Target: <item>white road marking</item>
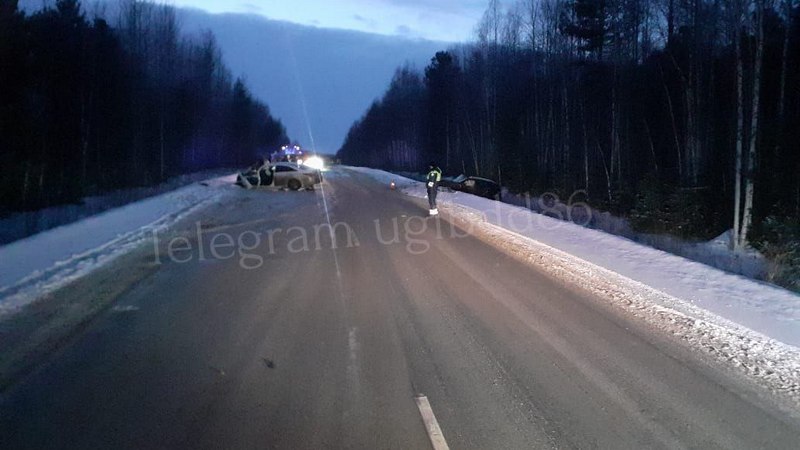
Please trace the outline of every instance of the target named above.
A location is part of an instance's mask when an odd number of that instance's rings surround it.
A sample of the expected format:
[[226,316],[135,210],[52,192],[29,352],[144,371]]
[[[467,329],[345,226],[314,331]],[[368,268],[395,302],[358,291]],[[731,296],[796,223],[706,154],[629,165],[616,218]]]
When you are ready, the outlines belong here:
[[439,426],[429,402],[426,396],[421,395],[415,398],[415,400],[418,407],[427,431],[430,440],[434,450],[449,450],[449,447]]
[[354,404],[358,404],[358,400],[361,394],[360,383],[360,368],[358,360],[358,356],[359,344],[357,338],[357,327],[350,327],[348,334],[348,342],[349,356],[347,364],[347,377],[350,387],[350,391],[354,399]]
[[320,187],[322,192],[322,197],[325,215],[326,215],[327,224],[329,225],[329,230],[332,242],[332,248],[334,259],[338,283],[339,283],[340,294],[344,296],[343,289],[341,272],[336,249],[337,247],[336,242],[336,238],[334,230],[331,221],[324,187],[324,183],[320,183]]
[[348,337],[348,343],[350,360],[351,364],[355,364],[357,359],[357,353],[358,343],[356,338],[356,334],[357,328],[353,327],[349,330]]
[[137,311],[140,309],[138,306],[128,305],[122,306],[124,305],[117,305],[112,308],[112,311],[117,312],[132,312]]

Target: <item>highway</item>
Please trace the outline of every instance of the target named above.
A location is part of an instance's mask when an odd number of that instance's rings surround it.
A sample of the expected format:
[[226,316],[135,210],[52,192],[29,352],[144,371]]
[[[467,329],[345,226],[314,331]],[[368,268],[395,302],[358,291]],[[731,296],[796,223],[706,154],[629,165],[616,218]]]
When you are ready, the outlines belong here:
[[[772,405],[770,395],[694,351],[621,314],[600,300],[515,260],[479,236],[467,234],[447,216],[427,218],[425,201],[404,196],[356,172],[341,168],[328,173],[323,189],[307,192],[240,191],[232,201],[209,208],[142,250],[151,268],[70,339],[0,395],[0,449],[46,448],[423,449],[433,448],[418,398],[424,397],[449,449],[625,448],[798,448],[800,423]],[[84,287],[86,299],[102,294],[100,285]],[[118,263],[120,277],[134,269]]]

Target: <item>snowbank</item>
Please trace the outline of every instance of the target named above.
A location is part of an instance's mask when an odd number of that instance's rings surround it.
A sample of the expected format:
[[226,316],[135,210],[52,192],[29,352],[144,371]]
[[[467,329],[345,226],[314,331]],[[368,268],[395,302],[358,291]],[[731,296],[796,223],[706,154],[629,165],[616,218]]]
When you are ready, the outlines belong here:
[[[648,246],[729,272],[760,280],[765,280],[769,269],[769,264],[766,258],[754,249],[734,252],[729,249],[730,235],[729,231],[708,242],[688,242],[682,239],[668,235],[643,233],[635,231],[627,219],[614,216],[609,213],[590,209],[585,205],[575,208],[550,198],[545,202],[540,198],[511,193],[504,189],[502,202],[526,208],[538,213],[550,212],[550,216],[559,215],[566,218],[571,210],[579,217],[574,217],[574,222],[582,224],[585,218],[589,228],[620,236]],[[579,202],[583,199],[577,195],[573,202]],[[585,217],[588,210],[589,216]]]
[[189,214],[213,202],[220,200],[234,189],[235,174],[195,184],[130,204],[66,225],[58,227],[0,247],[0,315],[17,309],[42,295],[55,289],[89,272],[138,246],[155,232],[163,230]]
[[211,170],[177,176],[155,186],[122,189],[95,196],[86,197],[78,204],[71,204],[56,206],[35,211],[14,213],[0,219],[0,245],[4,245],[56,227],[66,225],[104,212],[134,202],[165,193],[187,186],[193,183],[230,174],[232,170]]

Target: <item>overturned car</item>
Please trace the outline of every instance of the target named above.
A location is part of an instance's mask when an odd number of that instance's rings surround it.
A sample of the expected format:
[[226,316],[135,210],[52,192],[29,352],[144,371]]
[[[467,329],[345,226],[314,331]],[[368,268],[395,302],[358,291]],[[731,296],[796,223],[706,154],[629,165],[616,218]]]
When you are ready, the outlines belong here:
[[501,189],[500,185],[492,180],[486,178],[474,176],[460,175],[453,179],[441,179],[440,186],[453,190],[467,193],[494,200],[500,200],[501,193]]

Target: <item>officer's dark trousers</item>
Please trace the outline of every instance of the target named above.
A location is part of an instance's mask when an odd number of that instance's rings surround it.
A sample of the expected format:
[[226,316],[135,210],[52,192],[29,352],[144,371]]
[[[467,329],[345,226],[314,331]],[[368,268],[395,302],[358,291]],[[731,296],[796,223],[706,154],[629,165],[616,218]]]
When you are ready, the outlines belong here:
[[433,188],[428,188],[427,191],[428,198],[430,209],[437,209],[436,200],[437,193],[437,189]]

